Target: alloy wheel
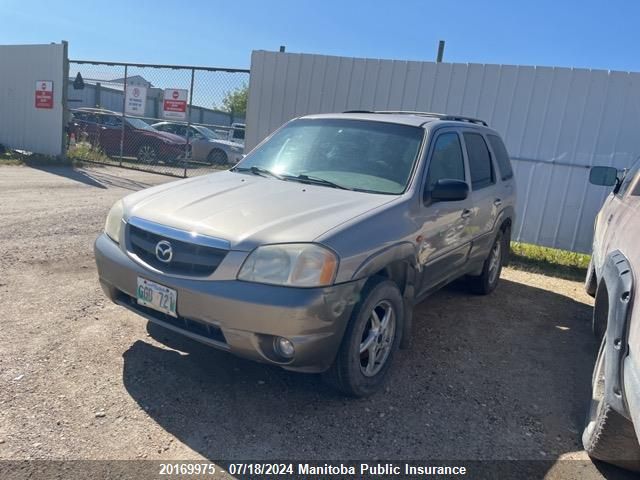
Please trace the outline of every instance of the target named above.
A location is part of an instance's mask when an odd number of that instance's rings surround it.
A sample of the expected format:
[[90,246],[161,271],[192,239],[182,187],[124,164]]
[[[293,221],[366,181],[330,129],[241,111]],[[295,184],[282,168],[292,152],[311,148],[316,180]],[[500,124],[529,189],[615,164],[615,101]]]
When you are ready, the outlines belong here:
[[500,268],[501,254],[501,241],[496,241],[492,249],[490,254],[489,265],[489,284],[493,284],[496,280]]
[[389,357],[395,336],[396,324],[396,313],[390,301],[382,300],[372,309],[363,332],[359,350],[360,358],[360,366],[362,374],[368,377],[374,376],[381,371]]
[[154,148],[148,145],[145,145],[139,148],[138,154],[138,158],[140,162],[147,164],[153,164],[156,160],[156,152]]

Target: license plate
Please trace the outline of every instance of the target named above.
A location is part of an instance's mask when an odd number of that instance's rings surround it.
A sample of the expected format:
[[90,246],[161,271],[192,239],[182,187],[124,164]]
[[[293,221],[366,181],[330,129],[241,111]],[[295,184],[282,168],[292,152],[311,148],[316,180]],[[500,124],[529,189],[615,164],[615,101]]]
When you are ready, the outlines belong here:
[[138,304],[151,308],[174,317],[177,317],[176,311],[177,293],[175,290],[143,278],[137,277],[137,300]]

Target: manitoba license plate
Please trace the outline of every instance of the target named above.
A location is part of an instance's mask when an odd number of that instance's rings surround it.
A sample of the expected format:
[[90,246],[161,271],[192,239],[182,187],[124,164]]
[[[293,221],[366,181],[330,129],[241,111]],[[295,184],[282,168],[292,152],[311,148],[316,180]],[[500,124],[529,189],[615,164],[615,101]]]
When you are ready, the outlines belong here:
[[167,287],[141,277],[137,277],[137,300],[138,304],[151,308],[174,317],[177,317],[176,311],[177,295],[176,291]]

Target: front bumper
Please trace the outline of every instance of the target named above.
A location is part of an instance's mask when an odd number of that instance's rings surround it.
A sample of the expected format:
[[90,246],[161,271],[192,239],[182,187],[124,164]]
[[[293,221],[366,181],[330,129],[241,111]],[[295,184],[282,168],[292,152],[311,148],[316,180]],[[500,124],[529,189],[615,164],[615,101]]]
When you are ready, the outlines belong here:
[[[120,246],[103,234],[95,242],[95,255],[101,286],[111,300],[136,312],[153,322],[209,345],[252,360],[274,364],[287,369],[306,372],[322,372],[333,363],[353,308],[358,299],[364,280],[321,288],[293,288],[258,284],[233,280],[202,280],[178,278],[157,273],[141,265],[130,257]],[[139,308],[135,301],[138,275],[176,290],[178,322],[152,310]],[[279,357],[272,347],[275,335],[287,338],[295,345],[295,356],[289,360]]]

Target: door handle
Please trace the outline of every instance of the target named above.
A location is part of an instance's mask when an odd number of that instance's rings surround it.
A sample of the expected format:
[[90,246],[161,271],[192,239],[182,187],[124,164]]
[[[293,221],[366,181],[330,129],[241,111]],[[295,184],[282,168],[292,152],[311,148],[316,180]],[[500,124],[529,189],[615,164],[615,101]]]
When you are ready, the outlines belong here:
[[495,199],[493,203],[494,203],[495,206],[501,206],[502,204],[502,200],[500,198],[496,198],[498,199]]
[[461,214],[462,219],[463,218],[467,218],[470,217],[471,213],[472,213],[470,209],[464,209]]

